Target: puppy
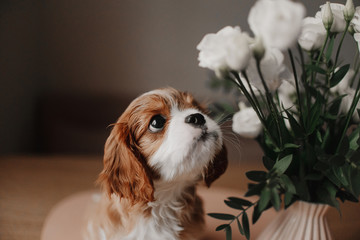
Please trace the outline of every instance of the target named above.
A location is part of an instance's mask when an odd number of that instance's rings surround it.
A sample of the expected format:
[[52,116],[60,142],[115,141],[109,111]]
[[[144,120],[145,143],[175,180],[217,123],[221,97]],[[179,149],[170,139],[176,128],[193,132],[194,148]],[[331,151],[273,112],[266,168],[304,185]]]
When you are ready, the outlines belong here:
[[87,230],[87,239],[116,240],[184,240],[199,239],[204,226],[204,212],[202,206],[202,200],[196,195],[196,186],[202,178],[208,186],[224,172],[227,166],[227,154],[223,144],[222,133],[218,125],[205,114],[205,110],[190,94],[181,92],[171,88],[166,88],[148,92],[135,99],[128,107],[113,126],[112,131],[105,144],[104,157],[104,167],[98,179],[103,191],[96,213],[88,223]]

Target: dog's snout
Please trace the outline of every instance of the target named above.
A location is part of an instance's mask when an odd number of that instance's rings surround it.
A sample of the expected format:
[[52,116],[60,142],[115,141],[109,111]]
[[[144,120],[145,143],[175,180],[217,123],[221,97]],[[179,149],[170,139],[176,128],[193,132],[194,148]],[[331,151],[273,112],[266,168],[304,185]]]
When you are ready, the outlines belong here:
[[202,114],[198,113],[197,113],[189,115],[185,119],[185,123],[187,123],[195,127],[199,127],[204,126],[206,122],[205,118]]

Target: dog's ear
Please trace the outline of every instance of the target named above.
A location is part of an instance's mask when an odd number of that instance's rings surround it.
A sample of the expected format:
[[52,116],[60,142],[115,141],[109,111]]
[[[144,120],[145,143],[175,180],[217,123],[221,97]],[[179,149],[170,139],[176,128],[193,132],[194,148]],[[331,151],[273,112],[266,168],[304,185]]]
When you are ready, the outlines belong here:
[[222,148],[218,153],[217,153],[213,161],[211,161],[206,170],[204,174],[204,179],[205,183],[208,187],[218,178],[226,171],[228,165],[227,150],[224,144]]
[[98,181],[107,191],[109,195],[113,193],[117,194],[121,198],[126,198],[133,204],[144,202],[146,203],[154,200],[154,190],[152,181],[145,161],[137,150],[131,139],[131,134],[125,124],[117,123],[114,127],[106,142],[104,152],[104,166],[103,170],[100,174]]

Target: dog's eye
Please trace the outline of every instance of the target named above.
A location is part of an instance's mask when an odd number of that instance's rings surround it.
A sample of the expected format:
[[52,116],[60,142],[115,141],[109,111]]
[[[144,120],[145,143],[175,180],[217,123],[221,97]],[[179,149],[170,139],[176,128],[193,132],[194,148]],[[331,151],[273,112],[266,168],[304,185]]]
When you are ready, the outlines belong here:
[[151,132],[155,132],[155,133],[160,131],[164,128],[166,120],[163,116],[159,115],[156,115],[150,120],[149,129]]

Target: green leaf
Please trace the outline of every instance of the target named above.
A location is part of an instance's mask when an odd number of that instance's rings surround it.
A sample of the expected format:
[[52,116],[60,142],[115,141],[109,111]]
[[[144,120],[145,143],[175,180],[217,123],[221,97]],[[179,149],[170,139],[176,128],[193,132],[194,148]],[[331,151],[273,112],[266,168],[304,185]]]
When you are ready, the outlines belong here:
[[319,97],[319,95],[317,95],[315,103],[312,105],[310,109],[309,114],[305,119],[306,119],[305,123],[306,129],[307,134],[311,134],[315,130],[317,125],[319,125],[319,121],[321,113],[321,105],[322,107],[321,101]]
[[258,220],[260,217],[262,213],[262,211],[259,211],[259,205],[257,204],[254,208],[253,214],[252,217],[252,223],[255,224]]
[[226,229],[225,227],[226,236],[226,240],[232,240],[232,230],[230,224]]
[[223,225],[219,225],[215,230],[215,231],[219,231],[224,229],[228,227],[230,225],[228,224],[221,224]]
[[330,88],[331,88],[337,85],[344,77],[348,71],[350,67],[350,64],[345,64],[347,65],[341,66],[339,70],[334,73],[330,80]]
[[250,185],[249,184],[248,190],[245,195],[247,197],[255,195],[260,195],[260,194],[262,190],[265,186],[267,184],[263,183],[258,184]]
[[266,179],[267,173],[264,171],[250,171],[246,172],[246,175],[248,179],[253,181],[258,182],[265,181]]
[[292,130],[293,130],[295,137],[302,137],[304,134],[304,132],[302,128],[295,118],[293,116],[288,110],[285,110],[285,114],[286,113]]
[[244,231],[242,226],[238,218],[236,218],[237,222],[237,224],[239,231],[241,235],[244,235]]
[[283,184],[284,184],[286,188],[286,192],[289,192],[293,194],[296,194],[296,189],[293,183],[289,177],[286,175],[284,174],[280,176],[280,180],[281,179]]
[[262,212],[267,206],[270,201],[271,197],[271,190],[267,187],[265,187],[261,192],[261,193],[258,205],[259,205],[259,211],[261,211]]
[[351,176],[346,176],[342,167],[333,167],[332,171],[333,171],[334,174],[341,183],[343,186],[347,187],[349,184],[348,180],[346,179]]
[[228,200],[224,200],[224,202],[228,207],[239,210],[243,210],[244,208],[240,205],[237,204],[233,202]]
[[298,148],[301,146],[299,145],[290,143],[286,143],[285,145],[284,143],[284,149]]
[[253,205],[253,203],[245,199],[234,197],[228,197],[229,201],[233,202],[238,205],[243,206],[249,206]]
[[285,208],[286,208],[292,203],[293,195],[292,193],[288,192],[286,192],[284,196],[284,198]]
[[293,158],[293,155],[288,155],[284,157],[278,161],[277,161],[273,167],[273,169],[275,169],[278,174],[282,174],[287,170],[291,163]]
[[326,75],[327,73],[327,71],[323,69],[318,66],[314,65],[306,65],[307,70],[321,74]]
[[280,206],[281,202],[280,197],[276,189],[277,188],[273,188],[271,191],[271,202],[275,209],[278,211],[280,210]]
[[250,231],[248,217],[246,212],[244,210],[242,217],[242,224],[244,232],[246,239],[250,239]]
[[343,156],[337,155],[333,155],[335,156],[330,157],[329,162],[332,166],[338,167],[342,166],[345,162],[345,157]]
[[262,161],[263,159],[263,164],[267,170],[268,170],[272,169],[275,163],[275,161],[274,161],[270,158],[266,156],[263,156]]
[[349,136],[349,145],[350,149],[355,150],[356,150],[360,147],[359,146],[357,142],[359,138],[360,134],[360,124]]
[[208,216],[221,220],[231,220],[235,219],[235,216],[230,214],[218,213],[208,213]]

